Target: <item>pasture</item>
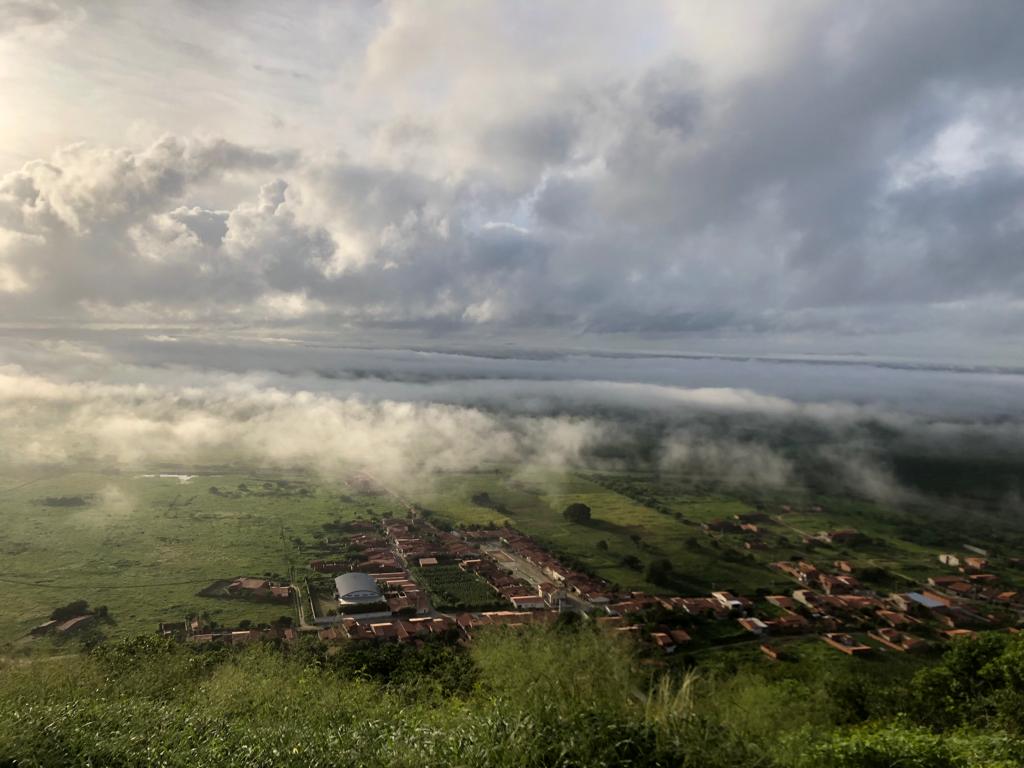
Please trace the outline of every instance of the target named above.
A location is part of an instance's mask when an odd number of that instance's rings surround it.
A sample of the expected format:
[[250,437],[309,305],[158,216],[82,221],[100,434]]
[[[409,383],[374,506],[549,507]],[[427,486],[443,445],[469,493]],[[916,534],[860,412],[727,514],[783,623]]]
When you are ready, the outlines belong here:
[[[143,476],[151,472],[54,471],[49,473],[0,472],[0,614],[0,646],[11,652],[46,647],[47,641],[25,641],[28,631],[57,607],[79,599],[107,608],[116,623],[100,628],[108,637],[153,632],[158,622],[200,613],[223,625],[269,621],[291,612],[289,607],[201,597],[196,593],[215,580],[247,575],[288,579],[295,567],[339,551],[336,525],[352,519],[408,514],[391,496],[293,472],[188,468],[189,478]],[[829,569],[834,559],[845,559],[878,572],[875,585],[887,591],[943,571],[935,557],[940,551],[955,551],[967,540],[1010,555],[1012,531],[1004,522],[1001,540],[975,516],[968,532],[934,510],[892,510],[868,502],[779,492],[757,498],[717,491],[687,478],[636,473],[582,473],[494,468],[482,471],[436,475],[406,495],[440,524],[490,526],[509,522],[571,564],[577,564],[622,587],[657,593],[702,594],[717,588],[750,595],[759,589],[792,592],[793,582],[767,567],[770,562],[801,556]],[[777,518],[761,530],[762,549],[747,550],[741,534],[705,534],[700,524],[752,511],[760,503]],[[865,542],[841,546],[806,545],[804,534],[851,526],[868,535]],[[590,506],[593,519],[583,524],[565,521],[561,512],[573,501]],[[648,564],[665,559],[673,565],[669,578],[648,581]],[[999,572],[1011,577],[1017,574],[1004,557],[997,560]],[[782,504],[793,503],[793,511],[778,515]],[[811,504],[821,504],[823,512],[809,512]]]
[[[580,474],[555,472],[449,474],[435,479],[430,490],[416,499],[443,521],[458,525],[487,525],[505,520],[561,555],[568,555],[609,581],[622,586],[657,593],[679,592],[706,593],[710,588],[749,591],[778,579],[773,573],[735,553],[735,560],[724,560],[722,546],[716,547],[700,528],[697,519],[722,517],[753,509],[742,502],[724,497],[706,496],[687,502],[682,519],[660,512],[609,489]],[[647,564],[658,558],[668,558],[675,567],[677,578],[668,585],[651,584],[645,577]],[[572,502],[581,502],[592,508],[592,520],[587,524],[569,524],[560,512]],[[471,496],[484,491],[503,511],[499,512],[473,504]]]
[[288,577],[291,567],[305,562],[307,546],[312,546],[324,523],[398,512],[390,497],[358,494],[340,484],[325,484],[306,477],[268,472],[245,474],[198,473],[185,484],[174,478],[142,477],[140,473],[65,472],[27,477],[11,472],[0,478],[0,553],[4,567],[0,577],[0,645],[27,647],[21,640],[56,607],[81,598],[94,606],[107,605],[115,623],[102,628],[109,637],[154,632],[159,621],[179,619],[188,613],[205,614],[224,626],[242,620],[269,621],[292,612],[291,607],[200,597],[195,593],[215,580],[242,575]]

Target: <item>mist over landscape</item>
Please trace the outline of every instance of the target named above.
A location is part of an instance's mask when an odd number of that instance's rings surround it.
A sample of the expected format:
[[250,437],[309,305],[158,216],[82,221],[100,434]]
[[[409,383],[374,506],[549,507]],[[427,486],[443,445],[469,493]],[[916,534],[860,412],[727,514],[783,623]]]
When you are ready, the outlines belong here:
[[[829,489],[887,501],[908,500],[915,492],[896,476],[898,459],[971,460],[1010,468],[1024,457],[1024,375],[1015,371],[881,364],[869,361],[696,357],[543,351],[525,357],[422,349],[365,349],[267,341],[229,347],[167,336],[157,341],[135,339],[121,348],[61,340],[9,344],[0,373],[5,461],[37,465],[111,462],[125,468],[157,464],[189,466],[238,462],[281,467],[310,466],[330,477],[355,464],[412,488],[429,482],[433,472],[473,470],[495,464],[691,472],[730,485]],[[988,495],[1009,503],[1020,503],[1020,475],[995,479]]]
[[1024,763],[1024,8],[1020,0],[547,0],[0,0],[0,768],[446,766],[473,768],[1021,768]]

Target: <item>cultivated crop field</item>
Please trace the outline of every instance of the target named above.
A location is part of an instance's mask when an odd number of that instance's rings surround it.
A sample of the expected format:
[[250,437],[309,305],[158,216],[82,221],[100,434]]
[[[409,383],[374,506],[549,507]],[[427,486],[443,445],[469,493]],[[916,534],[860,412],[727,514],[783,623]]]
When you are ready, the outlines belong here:
[[438,565],[413,570],[413,578],[429,590],[435,608],[440,610],[461,611],[472,611],[504,607],[504,601],[484,580],[474,573],[461,570],[457,565]]

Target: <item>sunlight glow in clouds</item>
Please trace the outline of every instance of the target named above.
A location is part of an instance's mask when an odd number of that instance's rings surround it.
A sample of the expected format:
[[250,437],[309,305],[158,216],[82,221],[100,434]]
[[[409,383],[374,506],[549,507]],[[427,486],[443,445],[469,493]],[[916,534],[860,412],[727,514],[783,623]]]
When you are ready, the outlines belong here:
[[464,334],[539,340],[554,332],[582,338],[650,340],[679,347],[708,338],[749,348],[999,359],[1011,354],[1024,327],[1024,154],[1016,128],[1024,117],[1024,52],[1017,39],[1024,12],[1015,0],[965,3],[713,2],[564,3],[440,2],[156,2],[87,4],[61,0],[0,0],[0,49],[6,105],[0,127],[0,324],[185,326],[200,332],[250,325],[315,332],[380,328],[430,337]]

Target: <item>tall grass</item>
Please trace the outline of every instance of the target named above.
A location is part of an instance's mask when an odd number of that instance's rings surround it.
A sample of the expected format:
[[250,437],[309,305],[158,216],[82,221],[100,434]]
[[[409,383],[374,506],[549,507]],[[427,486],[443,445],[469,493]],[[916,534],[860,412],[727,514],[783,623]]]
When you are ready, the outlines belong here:
[[405,671],[393,674],[363,662],[364,651],[328,654],[320,647],[197,650],[151,637],[105,646],[88,655],[9,663],[0,669],[0,766],[215,766],[257,768],[264,766],[492,766],[502,768],[533,766],[681,766],[685,768],[770,767],[877,768],[904,765],[926,768],[1007,768],[1024,756],[1015,741],[998,732],[936,734],[893,717],[851,727],[841,726],[826,685],[795,679],[768,679],[756,674],[654,674],[637,659],[633,645],[591,629],[532,629],[486,633],[469,651],[437,650],[420,666],[390,650],[381,652]]

